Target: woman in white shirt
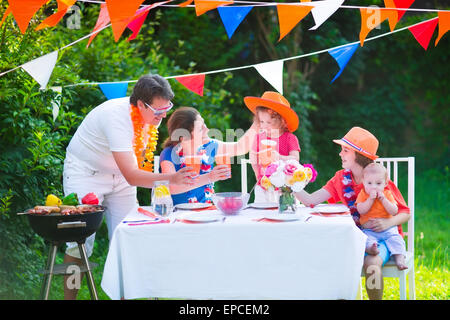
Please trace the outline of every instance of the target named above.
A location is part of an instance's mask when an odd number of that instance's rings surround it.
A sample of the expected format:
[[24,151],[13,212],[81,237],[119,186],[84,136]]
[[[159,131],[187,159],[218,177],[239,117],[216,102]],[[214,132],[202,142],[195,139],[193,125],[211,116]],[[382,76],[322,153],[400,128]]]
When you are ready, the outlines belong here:
[[[136,187],[152,188],[154,182],[160,180],[167,180],[172,184],[192,184],[190,167],[170,174],[157,174],[152,172],[152,146],[156,148],[157,128],[167,113],[173,106],[172,101],[174,94],[167,80],[158,75],[142,76],[136,84],[130,97],[109,100],[94,108],[85,118],[73,136],[68,146],[64,163],[63,182],[65,195],[75,192],[81,200],[87,193],[94,192],[97,196],[101,204],[107,207],[105,214],[110,239],[116,227],[130,211],[136,209],[137,205]],[[68,243],[64,262],[81,264],[79,250],[76,243]],[[67,284],[68,276],[65,280],[65,299],[76,299],[78,289],[68,289]],[[94,234],[86,239],[86,250],[89,257],[92,253],[95,236]]]

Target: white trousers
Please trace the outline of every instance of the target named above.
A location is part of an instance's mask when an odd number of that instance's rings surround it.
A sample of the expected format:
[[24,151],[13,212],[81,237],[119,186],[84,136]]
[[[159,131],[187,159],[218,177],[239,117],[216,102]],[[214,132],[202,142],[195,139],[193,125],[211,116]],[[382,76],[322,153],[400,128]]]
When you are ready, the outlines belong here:
[[[94,192],[99,199],[99,204],[106,206],[105,215],[105,219],[107,224],[109,240],[111,240],[114,230],[127,214],[138,207],[137,198],[137,190],[135,186],[130,186],[121,174],[107,174],[91,170],[79,160],[69,153],[67,153],[64,163],[63,179],[64,195],[76,192],[80,201],[87,193]],[[79,247],[76,242],[67,242],[66,254],[80,259]],[[91,256],[94,247],[95,233],[86,239],[85,245],[88,256]]]

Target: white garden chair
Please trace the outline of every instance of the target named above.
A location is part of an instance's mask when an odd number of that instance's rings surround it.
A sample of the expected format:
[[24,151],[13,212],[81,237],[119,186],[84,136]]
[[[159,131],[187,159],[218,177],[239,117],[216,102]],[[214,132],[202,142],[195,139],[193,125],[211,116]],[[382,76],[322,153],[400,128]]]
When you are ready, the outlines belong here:
[[[398,277],[400,286],[400,300],[406,300],[406,277],[409,273],[409,300],[415,300],[415,287],[414,264],[414,201],[415,179],[415,157],[399,157],[395,158],[378,158],[376,162],[380,163],[387,168],[389,177],[398,187],[399,170],[398,163],[407,163],[407,195],[405,199],[410,210],[411,217],[406,224],[407,230],[403,232],[407,238],[406,249],[407,247],[406,262],[408,269],[400,271],[397,268],[393,260],[391,258],[382,269],[383,277]],[[249,159],[241,159],[241,189],[243,193],[247,193],[247,164],[250,164]],[[362,296],[361,292],[359,292],[360,299]],[[364,276],[364,271],[362,271],[362,276]]]

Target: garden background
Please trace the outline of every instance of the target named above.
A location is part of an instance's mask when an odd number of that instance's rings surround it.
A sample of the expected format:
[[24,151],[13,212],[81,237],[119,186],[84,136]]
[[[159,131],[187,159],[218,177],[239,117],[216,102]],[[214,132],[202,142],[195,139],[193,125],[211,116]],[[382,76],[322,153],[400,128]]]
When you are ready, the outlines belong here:
[[[341,137],[353,126],[361,126],[372,132],[380,141],[379,155],[383,157],[402,156],[416,156],[416,299],[448,299],[449,191],[449,105],[450,37],[448,33],[434,46],[435,33],[426,52],[408,30],[366,43],[356,52],[342,74],[334,83],[329,84],[339,69],[335,60],[327,54],[286,61],[284,67],[284,94],[300,117],[300,127],[295,133],[299,139],[302,150],[300,155],[301,163],[313,163],[319,172],[318,181],[307,187],[309,191],[319,188],[340,168],[339,147],[330,140]],[[85,40],[60,52],[48,86],[63,86],[75,83],[132,80],[149,73],[157,73],[163,76],[178,75],[259,63],[329,48],[358,40],[360,25],[359,10],[339,10],[316,31],[307,31],[315,23],[309,14],[280,43],[276,11],[275,7],[255,7],[229,40],[216,9],[197,17],[193,8],[176,8],[160,7],[151,10],[137,38],[127,43],[128,29],[116,44],[110,27],[101,31],[87,49]],[[47,244],[31,230],[26,217],[15,214],[44,201],[47,194],[62,195],[62,169],[66,146],[85,115],[96,106],[106,100],[98,86],[63,87],[59,116],[53,121],[51,101],[57,96],[53,90],[39,90],[39,86],[25,71],[17,70],[0,77],[0,299],[38,299],[41,278],[37,270],[44,267],[47,255]],[[265,90],[275,90],[253,69],[253,68],[206,76],[203,98],[188,90],[175,80],[169,80],[174,90],[176,106],[192,106],[198,109],[210,128],[232,129],[249,127],[253,117],[242,102],[246,95],[260,96]],[[81,16],[79,29],[68,28],[68,14],[56,27],[35,31],[35,27],[56,9],[56,2],[52,1],[41,9],[33,18],[25,34],[21,33],[10,16],[0,29],[0,73],[8,70],[55,50],[90,33],[96,24],[100,4],[77,2]],[[101,298],[109,299],[99,286],[108,248],[107,230],[104,224],[97,234],[92,261],[99,263],[94,275]],[[406,12],[396,29],[435,17],[435,12]],[[217,185],[216,191],[240,190],[240,170],[238,165],[233,165],[233,178]],[[447,1],[425,1],[415,1],[411,8],[450,9]],[[386,278],[384,299],[398,299],[398,280]],[[57,277],[52,283],[51,299],[62,299],[62,277]],[[377,5],[383,8],[383,1],[349,0],[346,5]],[[139,189],[140,204],[149,204],[149,190]],[[167,135],[165,119],[160,128],[160,148]],[[90,298],[84,281],[78,299]],[[386,22],[369,36],[390,31]],[[0,1],[0,16],[6,11],[7,1]],[[59,248],[58,261],[62,262],[63,248]],[[127,89],[129,94],[133,86],[132,82]]]

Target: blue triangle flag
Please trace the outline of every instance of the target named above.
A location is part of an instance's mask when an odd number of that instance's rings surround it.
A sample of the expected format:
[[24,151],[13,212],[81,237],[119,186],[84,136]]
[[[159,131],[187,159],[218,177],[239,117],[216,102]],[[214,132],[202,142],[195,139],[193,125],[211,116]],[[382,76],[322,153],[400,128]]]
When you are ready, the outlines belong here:
[[239,25],[254,6],[222,6],[217,8],[229,38],[230,39],[235,31]]
[[127,82],[123,83],[107,83],[99,84],[99,86],[102,91],[108,100],[118,98],[125,97],[127,92],[128,84]]
[[338,78],[344,69],[356,50],[360,45],[359,43],[354,43],[356,44],[351,44],[346,46],[335,49],[329,50],[328,52],[337,62],[340,68],[339,72],[336,75],[331,82],[332,83]]

